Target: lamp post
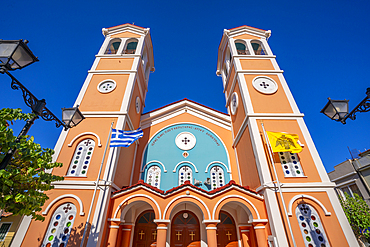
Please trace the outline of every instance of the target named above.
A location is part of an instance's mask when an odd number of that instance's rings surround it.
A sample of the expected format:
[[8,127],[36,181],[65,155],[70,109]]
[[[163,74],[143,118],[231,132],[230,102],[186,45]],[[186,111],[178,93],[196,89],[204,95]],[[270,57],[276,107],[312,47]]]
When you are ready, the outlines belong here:
[[[65,130],[75,126],[81,122],[84,118],[78,107],[68,108],[63,108],[62,121],[57,118],[45,105],[46,105],[45,99],[38,99],[23,85],[12,75],[8,72],[10,71],[23,68],[35,62],[40,61],[34,55],[27,45],[28,41],[18,40],[0,40],[0,73],[4,74],[5,73],[12,79],[11,86],[12,89],[16,90],[21,89],[25,103],[32,109],[33,117],[27,121],[25,125],[17,137],[16,142],[20,141],[21,137],[27,134],[34,121],[40,117],[46,121],[54,121],[57,128],[63,126]],[[5,157],[3,159],[0,164],[0,170],[5,169],[11,160],[17,149],[15,148],[9,150]]]
[[349,114],[348,111],[348,100],[333,100],[329,98],[327,99],[329,100],[325,106],[320,112],[324,114],[331,119],[343,123],[341,124],[346,124],[346,120],[349,118],[353,120],[357,119],[356,118],[356,113],[361,112],[366,112],[370,111],[370,88],[367,88],[366,95],[367,95]]

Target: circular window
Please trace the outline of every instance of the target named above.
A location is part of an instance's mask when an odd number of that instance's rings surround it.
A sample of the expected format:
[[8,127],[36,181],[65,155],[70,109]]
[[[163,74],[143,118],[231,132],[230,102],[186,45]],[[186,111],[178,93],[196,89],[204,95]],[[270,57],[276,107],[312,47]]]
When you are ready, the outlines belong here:
[[139,113],[140,111],[140,105],[141,107],[140,99],[137,95],[135,103],[136,112]]
[[195,145],[196,143],[196,139],[194,135],[192,133],[188,132],[183,132],[179,134],[178,134],[176,138],[175,137],[175,142],[178,148],[179,148],[182,150],[188,150],[192,149]]
[[254,88],[258,91],[265,94],[272,94],[276,92],[278,88],[278,86],[276,82],[270,78],[268,77],[256,77],[253,81],[252,83]]
[[116,88],[116,83],[114,81],[110,80],[106,80],[101,82],[100,82],[97,88],[99,92],[104,93],[108,93],[112,91]]
[[234,92],[231,97],[230,107],[232,115],[236,115],[235,114],[237,110],[238,104],[238,96],[236,92]]

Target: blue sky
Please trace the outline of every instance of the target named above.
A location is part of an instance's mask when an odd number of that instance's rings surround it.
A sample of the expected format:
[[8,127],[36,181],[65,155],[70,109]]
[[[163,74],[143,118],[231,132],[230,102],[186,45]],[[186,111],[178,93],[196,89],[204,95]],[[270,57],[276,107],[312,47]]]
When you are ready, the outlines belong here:
[[[84,81],[104,38],[100,29],[127,23],[133,23],[138,26],[151,28],[156,71],[150,76],[145,112],[149,111],[183,98],[187,98],[221,111],[226,111],[221,78],[216,76],[217,49],[222,36],[223,30],[245,25],[273,31],[269,43],[281,69],[285,71],[284,75],[301,112],[305,114],[304,118],[327,171],[332,171],[334,166],[350,157],[347,147],[363,151],[370,147],[368,139],[370,135],[370,113],[359,113],[356,121],[348,120],[346,125],[332,121],[319,112],[327,101],[327,97],[334,99],[349,99],[350,109],[354,108],[365,96],[366,88],[370,86],[368,75],[369,57],[368,41],[370,37],[370,5],[368,1],[361,0],[355,1],[265,1],[208,1],[139,1],[55,1],[37,0],[31,1],[20,0],[2,2],[0,39],[26,39],[30,41],[29,46],[40,61],[12,74],[40,99],[45,97],[48,109],[61,118],[61,108],[72,106]],[[53,148],[62,129],[56,129],[53,123],[37,120],[29,133],[44,147]],[[10,79],[5,75],[0,75],[0,107],[21,108],[29,112],[23,101],[21,92],[10,89]]]

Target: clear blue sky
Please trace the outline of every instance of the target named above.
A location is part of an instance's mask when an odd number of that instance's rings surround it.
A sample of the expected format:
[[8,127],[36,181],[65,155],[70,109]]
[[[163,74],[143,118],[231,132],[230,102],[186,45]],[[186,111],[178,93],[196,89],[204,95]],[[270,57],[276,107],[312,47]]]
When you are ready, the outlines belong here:
[[[217,49],[224,29],[247,25],[273,31],[269,43],[281,69],[285,71],[285,77],[301,112],[305,114],[305,120],[327,171],[332,171],[334,166],[350,157],[347,147],[364,151],[369,147],[370,127],[370,113],[360,113],[355,121],[349,120],[346,125],[332,121],[320,113],[329,96],[334,99],[350,99],[350,109],[356,106],[365,96],[366,88],[370,86],[368,75],[370,53],[368,46],[370,35],[370,3],[364,0],[350,1],[265,1],[196,1],[192,0],[184,1],[69,1],[21,0],[2,2],[0,39],[26,39],[30,41],[29,46],[40,61],[22,70],[13,72],[14,76],[25,85],[38,99],[45,98],[49,109],[61,117],[61,108],[72,106],[84,81],[104,38],[100,29],[127,23],[134,23],[139,26],[151,29],[156,70],[150,77],[145,111],[149,111],[183,98],[188,98],[226,113],[221,78],[216,76]],[[37,120],[29,133],[43,146],[53,148],[62,129],[56,129],[53,123]],[[19,107],[29,112],[23,101],[21,92],[10,89],[10,79],[5,75],[0,75],[0,107]]]

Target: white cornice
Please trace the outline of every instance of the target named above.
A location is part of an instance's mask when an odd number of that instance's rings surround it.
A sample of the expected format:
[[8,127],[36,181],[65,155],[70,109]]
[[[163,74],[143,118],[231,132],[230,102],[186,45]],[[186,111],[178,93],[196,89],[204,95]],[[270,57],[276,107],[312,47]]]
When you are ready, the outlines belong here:
[[169,118],[177,116],[179,114],[187,112],[187,113],[192,114],[197,116],[201,116],[207,121],[222,124],[225,128],[230,129],[231,127],[231,121],[230,116],[216,111],[204,106],[192,102],[185,99],[179,102],[172,104],[151,112],[144,114],[141,118],[141,124],[143,129],[152,125],[156,122],[161,122]]
[[109,36],[120,33],[125,32],[131,32],[142,36],[147,34],[149,30],[148,28],[142,28],[134,25],[128,24],[122,24],[124,25],[119,25],[114,27],[108,28],[104,28],[103,27],[102,32],[104,36]]

